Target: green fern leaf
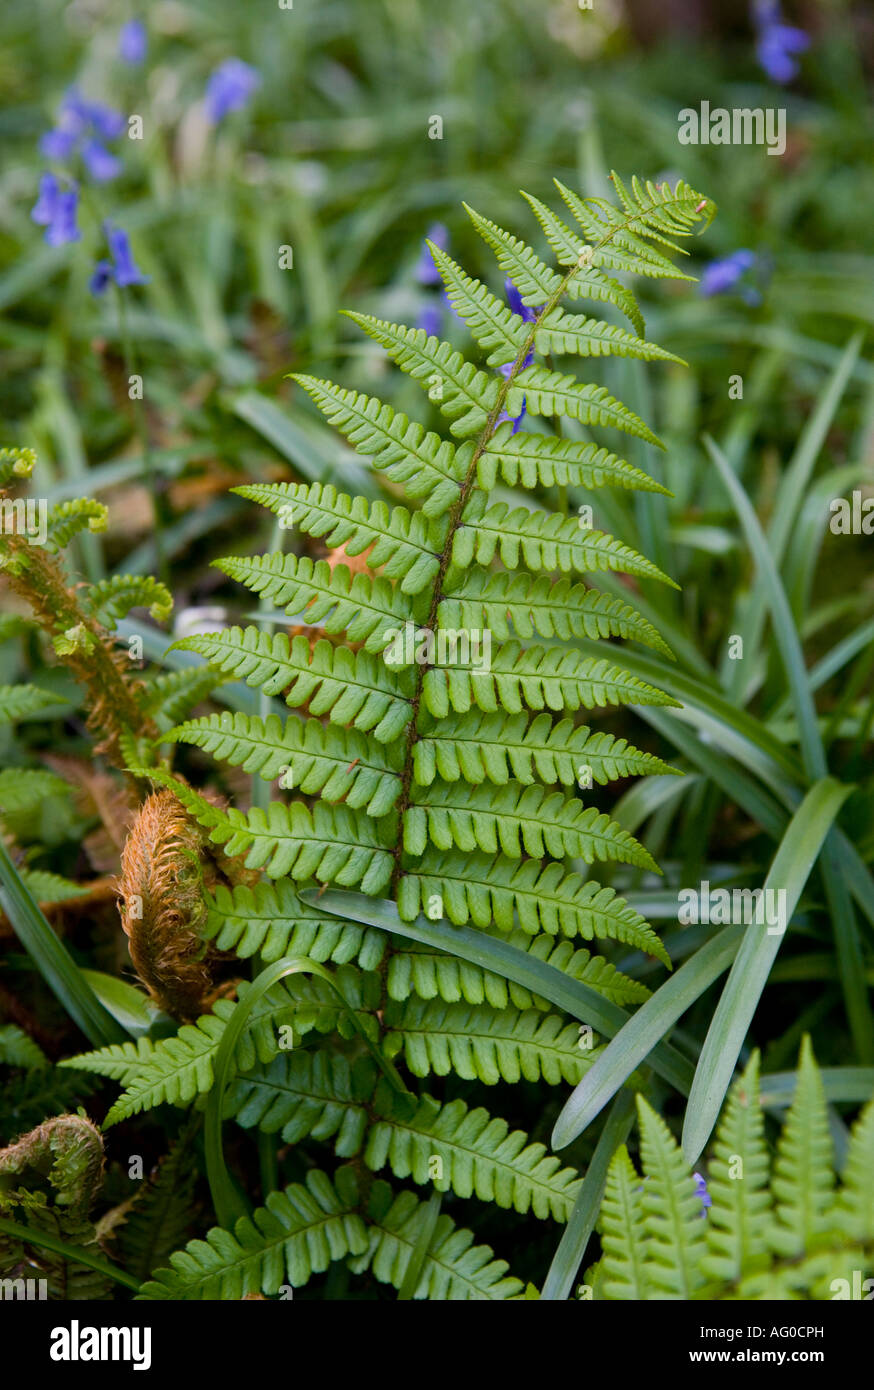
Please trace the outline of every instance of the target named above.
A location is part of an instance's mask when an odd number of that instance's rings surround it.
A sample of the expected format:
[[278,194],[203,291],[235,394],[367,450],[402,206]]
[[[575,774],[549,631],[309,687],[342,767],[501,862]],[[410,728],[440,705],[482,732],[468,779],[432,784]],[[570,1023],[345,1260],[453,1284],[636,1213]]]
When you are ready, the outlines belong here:
[[443,251],[432,242],[427,242],[429,249],[444,282],[449,300],[458,316],[466,322],[477,344],[489,353],[486,359],[489,366],[495,367],[512,361],[524,354],[530,333],[523,319],[515,314],[479,281],[469,276]]
[[454,446],[379,400],[305,375],[293,375],[294,379],[305,389],[333,425],[363,454],[370,456],[373,468],[382,471],[393,481],[405,485],[409,497],[424,498],[423,511],[427,517],[440,517],[457,499],[472,455],[472,444]]
[[525,432],[512,433],[512,423],[504,421],[496,430],[477,462],[477,474],[479,485],[487,491],[494,489],[499,474],[508,485],[528,488],[562,486],[593,488],[608,486],[669,494],[667,489],[636,467],[594,443],[573,441]]
[[[581,1182],[570,1168],[561,1168],[559,1159],[548,1153],[542,1144],[526,1144],[527,1136],[521,1131],[510,1131],[506,1121],[491,1117],[484,1108],[470,1109],[459,1099],[442,1106],[430,1096],[422,1096],[411,1111],[388,1113],[374,1124],[368,1134],[365,1161],[374,1172],[389,1164],[396,1177],[410,1177],[419,1184],[433,1184],[437,1190],[452,1190],[460,1197],[474,1196],[524,1214],[531,1210],[536,1217],[566,1221]],[[442,1159],[443,1178],[434,1178],[431,1159]]]
[[859,1117],[853,1129],[843,1173],[843,1187],[840,1197],[840,1209],[837,1215],[844,1231],[853,1239],[860,1241],[870,1241],[874,1232],[874,1102],[867,1105]]
[[281,777],[283,787],[332,802],[343,800],[353,809],[364,808],[370,816],[378,817],[389,813],[400,792],[401,751],[398,745],[375,745],[355,729],[327,728],[317,720],[281,719],[273,714],[264,719],[239,712],[224,711],[181,725],[162,737],[162,742],[181,742],[198,746],[222,761],[259,775],[268,782]]
[[402,1052],[407,1066],[415,1076],[456,1074],[466,1080],[478,1080],[490,1085],[503,1081],[516,1083],[521,1079],[576,1085],[597,1054],[599,1049],[581,1049],[578,1025],[533,1009],[522,1012],[514,1008],[496,1010],[487,1005],[469,1006],[413,997],[403,1004],[391,1003],[386,1010],[385,1024],[389,1031],[384,1041],[385,1052],[392,1057]]
[[775,1158],[772,1188],[776,1202],[775,1220],[770,1231],[771,1247],[784,1256],[798,1256],[824,1245],[834,1225],[834,1202],[833,1145],[829,1129],[825,1096],[821,1077],[814,1060],[809,1038],[805,1037],[802,1046],[795,1097],[787,1115]]
[[266,965],[287,955],[303,955],[320,962],[330,961],[341,965],[355,960],[366,970],[376,969],[384,955],[385,933],[353,923],[341,923],[336,917],[323,914],[299,898],[290,880],[280,879],[276,883],[262,882],[255,886],[237,885],[232,889],[222,884],[217,885],[213,896],[207,899],[207,917],[203,936],[214,940],[220,951],[232,950],[243,959],[258,954]]
[[252,1293],[277,1294],[283,1286],[301,1287],[335,1260],[367,1250],[367,1237],[361,1217],[353,1210],[355,1198],[347,1183],[343,1196],[322,1171],[310,1170],[303,1185],[296,1183],[269,1194],[263,1207],[236,1222],[233,1233],[215,1227],[207,1233],[205,1240],[194,1240],[170,1257],[170,1267],[156,1271],[153,1279],[142,1287],[138,1298],[148,1300],[239,1300]]
[[665,1123],[639,1095],[637,1101],[641,1135],[641,1153],[647,1177],[641,1197],[647,1241],[647,1271],[652,1284],[662,1297],[688,1299],[705,1283],[700,1266],[705,1236],[703,1225],[701,1200],[679,1148]]
[[718,1280],[733,1282],[769,1263],[767,1233],[771,1212],[771,1201],[768,1189],[770,1163],[765,1142],[764,1119],[759,1096],[759,1056],[754,1053],[743,1074],[732,1087],[719,1127],[709,1170],[709,1190],[712,1202],[709,1214],[707,1235],[708,1253],[701,1260],[703,1270]]
[[400,579],[402,593],[413,595],[424,589],[437,573],[446,533],[446,518],[430,519],[421,512],[413,513],[400,505],[389,509],[386,503],[337,493],[333,485],[317,483],[310,484],[248,484],[231,490],[265,506],[277,514],[286,530],[296,526],[306,534],[323,539],[329,547],[343,546],[349,556],[354,556],[373,546],[367,562],[372,569],[383,567],[386,578]]
[[646,1248],[645,1221],[642,1198],[643,1187],[624,1144],[617,1149],[609,1166],[598,1224],[602,1239],[603,1257],[600,1272],[605,1297],[614,1300],[645,1300],[650,1294],[650,1285],[644,1252]]
[[33,808],[48,798],[69,795],[71,791],[70,785],[57,775],[44,769],[16,768],[5,768],[0,771],[0,814],[13,814]]
[[423,329],[414,329],[347,311],[347,316],[383,347],[389,355],[404,372],[429,388],[429,396],[452,423],[449,430],[458,437],[479,433],[498,403],[499,380],[464,360],[463,356],[449,344],[429,335]]
[[581,385],[575,378],[532,363],[513,379],[507,394],[507,411],[512,416],[520,415],[524,405],[531,415],[572,417],[587,425],[608,426],[624,431],[660,448],[665,448],[664,444],[637,415],[610,394],[605,387],[594,384]]
[[365,1104],[372,1096],[378,1070],[370,1058],[360,1057],[353,1063],[339,1053],[297,1051],[280,1053],[267,1065],[235,1080],[226,1099],[224,1115],[235,1119],[244,1128],[257,1127],[265,1133],[280,1132],[284,1143],[296,1143],[308,1137],[316,1141],[334,1140],[334,1151],[342,1157],[352,1157],[360,1150],[368,1124],[368,1116]]
[[125,617],[132,608],[139,607],[147,608],[155,622],[163,622],[169,618],[173,608],[173,599],[166,586],[150,576],[120,574],[99,581],[91,586],[87,592],[87,610],[105,625],[114,627],[116,620]]
[[189,711],[208,697],[214,689],[222,683],[223,676],[209,667],[197,665],[180,670],[145,677],[143,689],[135,692],[138,704],[157,721],[177,721],[183,718]]
[[234,627],[223,632],[189,637],[173,645],[177,649],[197,652],[220,669],[271,695],[281,692],[290,707],[306,706],[312,715],[326,715],[334,724],[354,723],[355,728],[372,732],[380,743],[393,743],[412,718],[413,673],[393,671],[368,652],[333,647],[327,639],[318,640],[312,650],[305,635],[289,640],[285,633],[270,634],[252,625],[245,629]]
[[56,694],[28,684],[19,684],[14,686],[0,685],[0,725],[38,716],[44,711],[61,703],[60,699]]
[[0,1024],[0,1065],[37,1070],[47,1069],[49,1065],[48,1059],[37,1043],[25,1032],[14,1024]]

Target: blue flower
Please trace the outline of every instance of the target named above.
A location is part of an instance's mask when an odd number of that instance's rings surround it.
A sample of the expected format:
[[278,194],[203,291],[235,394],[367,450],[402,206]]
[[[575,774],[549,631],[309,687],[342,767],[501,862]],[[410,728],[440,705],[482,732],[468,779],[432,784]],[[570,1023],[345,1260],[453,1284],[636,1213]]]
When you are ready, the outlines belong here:
[[439,336],[441,325],[441,315],[439,310],[436,305],[430,304],[426,304],[423,308],[420,314],[417,326],[424,331],[430,336]]
[[42,136],[39,142],[39,149],[46,158],[62,162],[68,159],[76,147],[80,133],[78,128],[66,128],[59,126],[47,132]]
[[52,216],[46,228],[44,239],[47,244],[54,247],[79,240],[82,236],[76,221],[78,202],[78,190],[74,187],[68,190],[58,190],[55,195]]
[[211,75],[208,80],[205,99],[208,119],[216,125],[229,113],[244,106],[261,81],[257,69],[237,58],[231,58],[222,63]]
[[55,216],[60,189],[57,178],[52,174],[46,171],[40,178],[38,198],[30,214],[32,220],[39,225],[45,226],[50,224]]
[[441,279],[426,241],[431,241],[440,249],[445,251],[448,244],[448,230],[442,223],[434,223],[428,229],[419,259],[414,270],[415,278],[420,285],[435,285],[441,283]]
[[134,261],[126,232],[119,227],[114,227],[108,221],[104,226],[108,246],[114,263],[113,272],[116,284],[120,287],[149,283],[149,277],[145,277]]
[[106,260],[99,260],[95,266],[89,282],[89,289],[92,294],[99,295],[105,291],[108,285],[114,278],[113,268],[110,262]]
[[784,84],[792,80],[799,72],[799,65],[792,55],[806,51],[810,45],[810,38],[802,29],[781,23],[779,0],[755,0],[753,11],[754,22],[758,31],[756,53],[759,64],[773,81]]
[[141,19],[132,19],[124,24],[120,32],[118,50],[120,58],[126,63],[132,65],[139,65],[144,61],[147,51],[147,33],[145,25]]
[[700,1198],[703,1208],[701,1215],[706,1217],[706,1210],[712,1206],[712,1200],[707,1187],[707,1183],[702,1174],[695,1172],[693,1176],[696,1188],[696,1195]]
[[752,252],[742,248],[726,258],[710,262],[703,272],[700,284],[701,295],[708,296],[724,293],[734,287],[746,271],[752,267],[756,259]]
[[90,101],[82,97],[77,88],[73,87],[65,94],[62,110],[62,117],[66,117],[68,123],[78,120],[81,131],[89,126],[95,135],[106,140],[117,139],[125,130],[125,120],[121,113],[101,103]]
[[82,145],[81,154],[88,173],[93,180],[100,183],[110,181],[118,176],[122,168],[122,162],[112,154],[97,140],[89,140]]
[[526,322],[534,322],[540,309],[524,305],[518,289],[508,277],[505,281],[505,290],[510,309]]

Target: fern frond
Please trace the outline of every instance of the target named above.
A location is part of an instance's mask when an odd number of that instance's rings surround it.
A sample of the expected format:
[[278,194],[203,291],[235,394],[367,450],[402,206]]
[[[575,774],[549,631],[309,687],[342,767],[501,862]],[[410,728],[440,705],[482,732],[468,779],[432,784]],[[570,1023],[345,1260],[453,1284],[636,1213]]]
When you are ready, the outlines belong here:
[[273,714],[264,719],[239,712],[223,711],[180,725],[161,738],[163,742],[182,742],[200,747],[216,758],[257,774],[269,782],[281,776],[284,787],[331,802],[344,800],[353,809],[364,808],[370,816],[378,817],[388,813],[397,800],[401,785],[402,754],[398,744],[374,744],[356,729],[326,727],[317,720],[281,719]]
[[[371,1126],[364,1157],[368,1167],[377,1172],[388,1164],[398,1178],[410,1177],[419,1184],[432,1183],[437,1190],[451,1190],[461,1197],[475,1196],[523,1214],[531,1210],[536,1217],[567,1221],[581,1181],[540,1143],[529,1144],[523,1131],[510,1131],[505,1120],[491,1117],[483,1107],[471,1110],[460,1099],[441,1105],[428,1095],[421,1097],[411,1113],[398,1107]],[[441,1158],[443,1177],[434,1178],[432,1158]]]
[[[621,222],[598,216],[597,200],[583,201],[556,180],[556,185],[586,233],[589,242],[584,242],[562,222],[547,206],[531,195],[523,194],[535,213],[560,265],[578,265],[585,246],[589,246],[589,264],[598,268],[661,278],[691,279],[676,268],[670,260],[630,233]],[[609,246],[597,244],[609,238]]]
[[557,1085],[564,1081],[575,1086],[597,1055],[598,1049],[581,1049],[578,1026],[561,1018],[532,1009],[522,1012],[514,1008],[497,1010],[487,1005],[472,1006],[412,997],[404,1003],[389,1003],[384,1020],[388,1031],[383,1047],[390,1057],[402,1052],[408,1069],[416,1076],[456,1074],[466,1080],[478,1080],[490,1085],[503,1081],[515,1083],[523,1079]]
[[36,464],[36,452],[31,448],[18,446],[0,447],[0,488],[5,488],[11,483],[30,477]]
[[65,902],[86,895],[89,891],[88,884],[80,884],[50,871],[20,867],[17,872],[35,899],[42,904]]
[[303,1185],[296,1183],[269,1194],[263,1207],[236,1222],[233,1233],[217,1227],[209,1231],[204,1240],[194,1240],[170,1257],[170,1267],[158,1270],[137,1296],[141,1299],[203,1300],[208,1299],[239,1300],[252,1293],[276,1294],[285,1283],[295,1288],[305,1285],[314,1273],[323,1272],[332,1261],[366,1250],[368,1243],[363,1221],[354,1210],[355,1196],[348,1183],[343,1196],[322,1171],[310,1170]]
[[488,365],[494,367],[514,361],[524,350],[529,336],[529,330],[523,319],[489,291],[481,282],[470,276],[443,251],[432,242],[427,242],[429,249],[446,288],[447,296],[457,315],[468,324],[474,339],[483,350],[490,350],[486,360]]
[[364,1104],[372,1097],[378,1071],[370,1058],[360,1057],[353,1063],[340,1053],[298,1051],[281,1052],[266,1066],[236,1079],[227,1096],[224,1111],[225,1118],[233,1117],[244,1128],[257,1127],[265,1133],[281,1132],[282,1141],[294,1144],[307,1137],[319,1141],[334,1139],[334,1150],[341,1157],[351,1157],[360,1150],[368,1124],[368,1115]]
[[446,782],[462,779],[477,785],[485,781],[504,786],[512,777],[528,785],[538,779],[547,784],[577,785],[584,769],[588,771],[593,782],[603,785],[620,777],[676,773],[675,769],[652,754],[634,748],[624,739],[564,720],[554,724],[549,714],[542,713],[529,720],[528,714],[484,713],[474,710],[457,719],[449,730],[440,723],[425,724],[414,749],[414,779],[421,785],[430,785],[438,774]]
[[386,503],[337,493],[332,484],[253,484],[231,489],[277,512],[288,530],[296,525],[303,533],[324,539],[328,546],[344,548],[348,555],[354,556],[373,546],[367,562],[371,569],[383,567],[386,577],[399,580],[402,593],[419,594],[436,575],[446,533],[446,518],[430,519],[421,512],[413,513],[400,505],[389,509]]
[[386,645],[385,630],[415,619],[421,605],[416,605],[386,578],[351,573],[348,567],[341,564],[331,567],[326,560],[313,561],[310,557],[276,553],[255,557],[226,558],[213,562],[223,572],[273,602],[299,621],[311,626],[321,626],[325,632],[334,635],[345,632],[350,642],[361,642],[368,652],[380,652]]
[[404,484],[409,497],[425,499],[422,510],[427,517],[440,517],[457,499],[470,462],[473,445],[463,444],[458,448],[376,398],[304,375],[293,374],[293,378],[304,388],[330,421],[354,446],[358,452],[370,456],[373,468],[383,472],[394,482]]
[[154,718],[177,722],[193,708],[207,698],[216,687],[222,684],[223,676],[208,666],[194,666],[184,669],[144,677],[143,688],[135,693],[137,700],[142,709]]
[[544,511],[531,511],[523,507],[511,509],[505,501],[489,505],[484,493],[475,493],[468,503],[453,542],[452,561],[457,568],[467,567],[474,560],[483,565],[489,564],[497,552],[507,569],[516,569],[521,561],[530,569],[573,571],[578,573],[617,570],[677,586],[652,563],[610,535],[579,526],[578,519]]
[[346,887],[360,886],[362,892],[378,893],[387,884],[394,863],[391,851],[395,826],[391,815],[377,822],[348,807],[318,803],[311,809],[299,802],[271,802],[266,809],[252,807],[246,815],[233,807],[223,811],[168,774],[152,768],[146,773],[156,784],[170,788],[200,825],[209,830],[209,839],[231,856],[245,855],[246,868],[263,868],[272,879],[288,876],[299,882],[312,878]]
[[191,1155],[185,1143],[177,1141],[163,1157],[136,1195],[119,1230],[118,1239],[119,1252],[129,1273],[142,1282],[182,1244],[193,1223],[195,1173],[191,1165]]
[[403,843],[408,854],[421,854],[429,843],[444,851],[456,846],[467,852],[503,853],[511,858],[529,857],[576,858],[590,864],[598,860],[631,863],[655,873],[661,872],[649,854],[631,835],[594,806],[585,807],[582,802],[558,792],[548,793],[539,784],[526,787],[512,781],[499,789],[489,785],[473,786],[457,782],[435,782],[426,787],[413,787],[413,802],[404,814]]
[[203,934],[208,939],[214,939],[219,950],[233,950],[244,959],[256,954],[267,964],[286,955],[304,955],[319,962],[345,963],[356,960],[364,969],[373,970],[380,964],[384,953],[385,933],[353,923],[343,923],[302,901],[289,880],[281,879],[274,883],[262,882],[253,887],[241,884],[232,888],[220,883],[207,903],[207,918]]
[[0,814],[12,814],[32,808],[48,798],[69,795],[71,790],[70,785],[59,776],[44,769],[22,768],[5,768],[0,771]]
[[616,428],[663,449],[665,445],[636,414],[609,393],[605,387],[595,384],[580,384],[574,376],[561,373],[533,363],[514,376],[507,395],[507,411],[512,416],[520,414],[524,405],[531,415],[568,417],[578,420],[583,424]]
[[12,686],[8,685],[0,685],[0,725],[37,716],[46,709],[58,705],[60,700],[58,695],[35,686],[23,683]]
[[119,574],[99,581],[88,588],[86,600],[87,610],[105,626],[114,627],[116,619],[124,618],[132,608],[139,607],[147,608],[155,621],[162,622],[169,618],[173,608],[173,599],[166,586],[150,576]]
[[754,1053],[744,1072],[733,1085],[718,1130],[709,1169],[709,1190],[712,1202],[709,1214],[707,1236],[708,1253],[702,1258],[702,1269],[716,1279],[732,1282],[768,1263],[767,1229],[771,1214],[771,1200],[768,1188],[770,1164],[765,1141],[764,1118],[759,1095],[759,1056]]
[[429,396],[449,420],[451,433],[459,437],[469,436],[482,430],[497,403],[499,391],[498,379],[469,362],[449,344],[429,335],[422,329],[414,329],[345,310],[347,316],[383,347],[400,369],[424,386]]
[[[404,1001],[413,993],[426,1000],[439,998],[448,1003],[487,1004],[502,1011],[510,1005],[522,1010],[533,1008],[546,1012],[555,1006],[516,983],[459,958],[418,943],[407,943],[406,949],[391,955],[387,977],[388,995],[393,1000]],[[520,929],[507,936],[496,929],[486,929],[489,935],[502,935],[512,946],[557,969],[620,1005],[643,1002],[650,995],[646,987],[624,975],[602,957],[546,934],[531,937]]]
[[42,1070],[49,1067],[48,1059],[40,1047],[25,1031],[13,1024],[0,1024],[0,1065],[35,1070]]
[[479,664],[457,662],[430,667],[425,674],[422,689],[424,707],[436,718],[444,718],[451,709],[464,714],[475,704],[486,713],[497,713],[500,708],[510,713],[520,713],[524,703],[532,710],[572,710],[617,704],[678,705],[676,701],[647,683],[604,660],[587,657],[576,651],[534,646],[523,649],[517,641],[501,644],[489,670],[483,670]]
[[271,634],[253,626],[186,638],[174,644],[175,649],[195,651],[220,669],[271,695],[282,692],[289,707],[306,707],[312,715],[326,715],[334,724],[354,723],[355,728],[371,732],[381,744],[394,741],[412,718],[413,675],[410,671],[394,671],[368,652],[333,647],[327,639],[319,639],[313,648],[302,634],[289,641],[286,633]]
[[587,880],[555,863],[543,867],[533,859],[520,862],[500,856],[444,854],[429,848],[417,865],[407,867],[399,883],[397,904],[402,920],[414,920],[435,897],[443,904],[443,915],[455,925],[495,926],[508,933],[517,925],[530,936],[540,933],[618,940],[644,951],[669,965],[669,960],[660,939],[639,914],[609,888]]
[[644,1252],[646,1248],[645,1221],[642,1198],[643,1187],[623,1143],[617,1150],[609,1166],[598,1224],[602,1240],[603,1256],[600,1272],[606,1297],[613,1300],[644,1300],[650,1295],[650,1284]]
[[874,1102],[869,1102],[858,1118],[853,1128],[846,1160],[842,1174],[843,1184],[837,1216],[844,1231],[853,1239],[860,1241],[870,1241],[874,1232]]
[[443,629],[491,630],[493,638],[504,640],[514,635],[526,639],[535,635],[560,638],[585,637],[593,640],[615,636],[642,642],[670,657],[671,653],[655,627],[622,600],[563,578],[556,581],[551,576],[489,571],[474,567],[462,572],[448,574],[444,588],[447,596],[437,607],[438,626]]
[[74,536],[86,530],[91,533],[99,533],[107,530],[109,509],[103,504],[93,499],[80,498],[57,504],[49,510],[47,518],[47,533],[46,548],[51,552],[56,552],[64,548]]
[[797,1256],[823,1245],[834,1224],[834,1201],[833,1145],[829,1129],[825,1095],[821,1077],[813,1057],[809,1037],[805,1036],[802,1045],[795,1096],[788,1112],[775,1158],[772,1188],[776,1203],[775,1219],[770,1232],[772,1247],[783,1256]]
[[505,421],[497,428],[477,462],[477,478],[480,486],[488,491],[493,489],[500,475],[509,486],[536,487],[568,486],[592,489],[604,486],[669,494],[668,490],[640,469],[594,443],[569,440],[521,431],[513,435],[511,423]]
[[690,1299],[705,1281],[699,1264],[704,1250],[704,1235],[701,1199],[678,1146],[665,1123],[642,1097],[637,1097],[641,1136],[641,1152],[647,1179],[643,1186],[641,1201],[647,1238],[647,1264],[650,1281],[663,1297]]
[[[426,1252],[413,1297],[435,1300],[463,1301],[484,1299],[502,1301],[518,1297],[524,1288],[520,1281],[507,1275],[507,1262],[495,1259],[491,1247],[475,1244],[472,1231],[457,1228],[449,1216],[443,1212],[438,1218]],[[370,1269],[376,1279],[400,1290],[427,1217],[427,1205],[410,1192],[401,1192],[395,1197],[386,1183],[379,1180],[373,1186],[368,1211],[368,1248],[364,1255],[348,1262],[355,1273]]]

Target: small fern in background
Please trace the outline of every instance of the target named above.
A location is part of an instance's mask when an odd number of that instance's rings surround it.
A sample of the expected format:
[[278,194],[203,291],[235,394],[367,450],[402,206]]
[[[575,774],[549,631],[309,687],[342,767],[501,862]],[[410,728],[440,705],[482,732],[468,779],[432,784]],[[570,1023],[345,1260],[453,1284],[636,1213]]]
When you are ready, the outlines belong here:
[[[425,429],[377,399],[305,376],[297,379],[333,423],[418,510],[340,494],[332,484],[253,484],[237,490],[276,513],[281,525],[367,560],[363,568],[281,553],[219,561],[226,573],[324,637],[274,635],[255,626],[188,638],[177,645],[206,657],[214,668],[306,713],[304,718],[224,713],[190,721],[157,738],[154,747],[188,744],[294,791],[293,798],[242,811],[203,796],[158,760],[130,769],[176,797],[213,846],[242,859],[248,875],[208,891],[205,936],[222,951],[279,963],[269,972],[169,1038],[143,1037],[73,1059],[71,1065],[118,1080],[124,1088],[106,1120],[111,1124],[166,1101],[184,1105],[211,1092],[206,1108],[292,1142],[321,1139],[349,1164],[267,1196],[265,1209],[177,1258],[149,1289],[168,1297],[235,1297],[301,1283],[336,1258],[418,1297],[509,1297],[522,1286],[446,1214],[373,1176],[378,1173],[544,1218],[566,1221],[580,1183],[576,1173],[481,1106],[409,1090],[390,1061],[399,1058],[413,1078],[575,1083],[596,1054],[548,1001],[476,964],[404,941],[318,897],[325,888],[354,889],[402,926],[417,920],[473,926],[613,1002],[639,1002],[647,992],[603,958],[554,938],[623,942],[669,963],[662,942],[640,914],[577,867],[614,860],[655,870],[645,847],[574,791],[621,776],[670,770],[656,758],[569,716],[608,705],[675,703],[610,660],[528,638],[627,637],[665,651],[661,636],[630,604],[566,578],[614,570],[646,580],[671,581],[631,547],[564,514],[508,504],[494,493],[501,480],[530,490],[575,485],[663,490],[640,470],[598,444],[520,428],[524,419],[568,417],[658,443],[647,425],[606,390],[554,369],[551,356],[671,358],[645,339],[638,305],[614,273],[679,276],[664,250],[714,214],[712,204],[686,185],[624,185],[614,176],[620,207],[559,188],[580,230],[529,198],[559,264],[556,271],[522,241],[474,212],[470,215],[512,286],[516,313],[432,245],[448,296],[486,360],[481,367],[425,331],[350,315],[429,395],[449,421],[449,439]],[[617,306],[635,332],[564,310],[564,302]],[[238,1214],[213,1149],[212,1191],[223,1227]],[[142,739],[124,744],[132,760],[143,755]]]
[[643,1177],[638,1175],[623,1145],[611,1160],[599,1222],[603,1258],[587,1275],[582,1297],[611,1300],[688,1299],[858,1299],[860,1284],[871,1273],[874,1256],[874,1102],[869,1102],[855,1123],[838,1187],[823,1084],[807,1038],[802,1049],[795,1094],[773,1156],[768,1149],[759,1092],[759,1058],[756,1052],[731,1090],[715,1140],[706,1186],[688,1167],[665,1122],[638,1096]]

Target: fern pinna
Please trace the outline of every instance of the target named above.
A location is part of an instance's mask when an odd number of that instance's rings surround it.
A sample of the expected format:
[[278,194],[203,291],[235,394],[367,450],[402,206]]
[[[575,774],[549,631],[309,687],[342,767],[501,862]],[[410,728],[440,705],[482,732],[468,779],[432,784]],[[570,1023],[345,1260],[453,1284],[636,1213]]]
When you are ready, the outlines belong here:
[[[165,1101],[188,1103],[212,1088],[222,1041],[243,1008],[223,1114],[287,1139],[329,1141],[345,1163],[332,1179],[320,1172],[267,1199],[266,1208],[175,1258],[147,1291],[161,1297],[226,1296],[297,1285],[338,1258],[420,1298],[510,1298],[522,1287],[472,1236],[410,1191],[395,1192],[377,1173],[563,1222],[578,1190],[578,1175],[487,1110],[408,1088],[389,1059],[400,1059],[411,1076],[575,1083],[597,1053],[580,1046],[579,1028],[524,985],[403,931],[408,923],[470,925],[615,1004],[639,1003],[647,990],[572,940],[614,940],[669,961],[658,935],[614,892],[579,870],[602,860],[655,868],[643,845],[575,793],[586,768],[586,785],[668,769],[657,758],[571,717],[599,706],[673,703],[609,659],[582,655],[572,639],[623,637],[665,650],[660,634],[630,605],[573,578],[612,569],[648,581],[671,581],[633,548],[564,514],[505,500],[496,490],[607,486],[664,492],[657,482],[579,429],[571,440],[538,428],[537,419],[563,417],[659,443],[646,424],[605,389],[555,369],[553,358],[605,356],[678,360],[645,339],[639,307],[617,273],[682,278],[665,252],[713,216],[713,204],[685,184],[624,184],[612,176],[620,206],[558,186],[579,231],[529,196],[559,267],[555,270],[519,238],[471,210],[472,219],[508,281],[510,307],[429,242],[450,302],[486,359],[481,366],[421,329],[349,315],[427,394],[450,424],[446,439],[376,398],[304,375],[295,377],[320,409],[411,507],[343,495],[331,483],[247,485],[236,491],[274,512],[282,526],[333,548],[330,559],[283,553],[220,560],[220,568],[271,604],[325,635],[314,641],[252,626],[187,638],[178,645],[263,692],[268,713],[219,713],[180,724],[161,742],[191,745],[291,790],[291,797],[244,811],[210,802],[160,765],[149,770],[155,784],[174,793],[216,846],[267,878],[218,884],[210,896],[205,934],[219,950],[270,963],[301,957],[333,967],[248,985],[169,1039],[125,1044],[78,1059],[75,1065],[117,1078],[125,1086],[110,1122]],[[327,888],[357,891],[344,902],[375,900],[399,938],[345,909]],[[564,310],[566,300],[619,308],[634,331]],[[272,696],[306,717],[269,712]],[[276,1045],[284,1022],[293,1050]]]

